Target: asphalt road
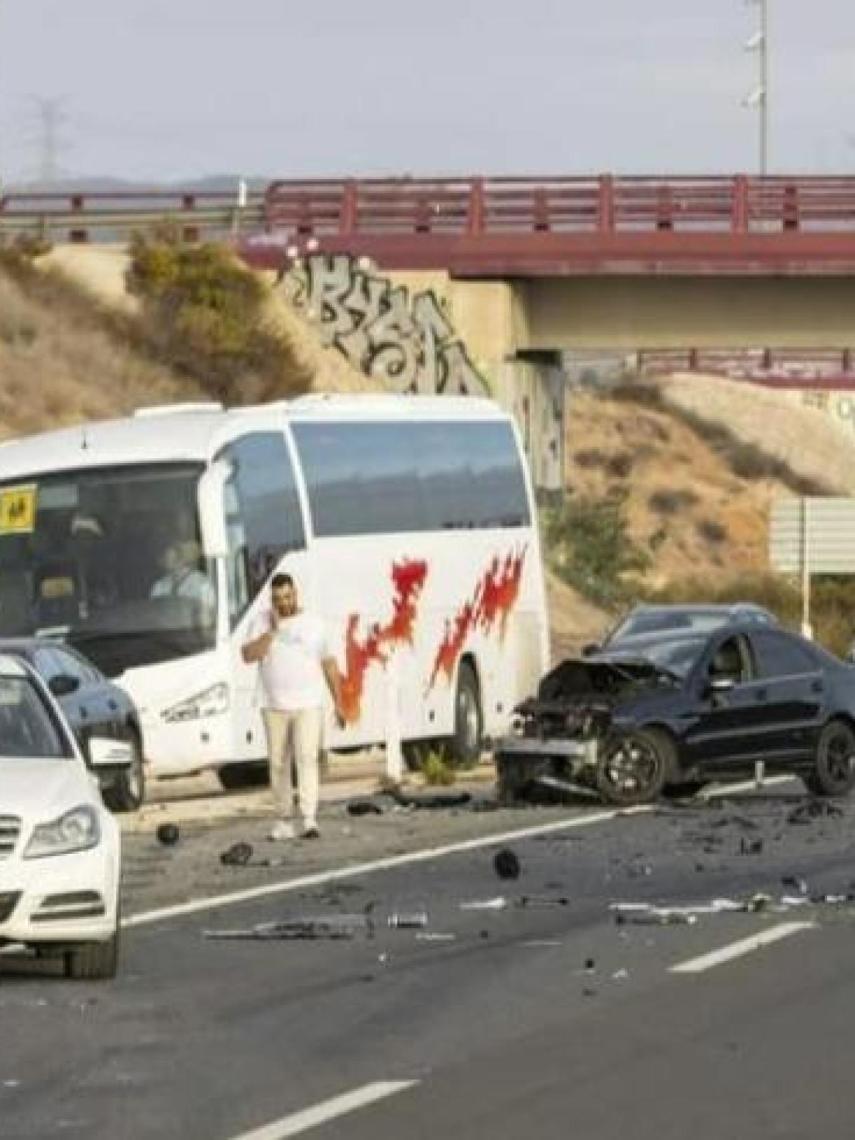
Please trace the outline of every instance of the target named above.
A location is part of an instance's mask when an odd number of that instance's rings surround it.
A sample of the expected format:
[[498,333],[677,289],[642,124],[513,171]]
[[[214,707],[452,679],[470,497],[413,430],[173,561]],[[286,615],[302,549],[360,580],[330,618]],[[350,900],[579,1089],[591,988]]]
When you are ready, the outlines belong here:
[[[851,1069],[855,1032],[852,940],[855,905],[835,900],[855,889],[855,801],[846,801],[840,814],[808,816],[797,784],[708,804],[617,816],[595,807],[565,814],[568,827],[512,841],[522,875],[502,882],[493,869],[494,842],[418,861],[346,870],[338,881],[307,884],[220,907],[158,917],[138,911],[126,932],[121,976],[113,983],[71,983],[53,975],[45,963],[4,961],[0,969],[0,1137],[7,1138],[193,1138],[267,1140],[306,1133],[331,1138],[507,1137],[654,1138],[850,1138],[855,1132]],[[234,941],[205,938],[204,930],[238,929],[287,917],[357,917],[351,940]],[[755,911],[703,913],[691,924],[617,923],[613,904],[687,904],[749,900],[759,891],[772,898]],[[388,915],[425,910],[426,929],[391,929]],[[538,827],[539,813],[520,812],[516,828]],[[500,897],[507,904],[494,910],[468,908]],[[780,903],[829,894],[835,901]],[[369,906],[374,931],[362,928]]]

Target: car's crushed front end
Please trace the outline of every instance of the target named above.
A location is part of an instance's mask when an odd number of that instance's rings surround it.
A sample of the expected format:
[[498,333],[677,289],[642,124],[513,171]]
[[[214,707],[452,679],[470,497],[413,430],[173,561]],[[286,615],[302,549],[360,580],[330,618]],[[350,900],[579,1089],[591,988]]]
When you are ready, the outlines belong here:
[[498,741],[494,750],[500,799],[504,801],[556,799],[572,792],[599,796],[602,792],[604,766],[611,766],[610,777],[615,778],[615,765],[625,768],[629,779],[637,759],[632,734],[637,725],[635,707],[642,698],[674,684],[668,673],[646,659],[627,657],[565,660],[542,679],[537,695],[516,707],[512,733]]

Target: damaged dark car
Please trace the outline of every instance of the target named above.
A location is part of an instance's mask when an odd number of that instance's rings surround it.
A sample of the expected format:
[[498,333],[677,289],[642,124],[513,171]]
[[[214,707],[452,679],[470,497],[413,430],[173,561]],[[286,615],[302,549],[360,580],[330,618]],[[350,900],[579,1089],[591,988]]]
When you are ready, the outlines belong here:
[[627,806],[650,801],[670,790],[694,791],[706,782],[746,778],[761,761],[765,772],[798,775],[814,795],[847,795],[855,780],[855,670],[813,643],[784,630],[740,620],[706,634],[690,630],[668,630],[579,659],[566,659],[542,679],[536,696],[517,706],[514,733],[498,742],[495,751],[499,796],[505,802],[538,798],[538,793],[587,792],[614,804]]

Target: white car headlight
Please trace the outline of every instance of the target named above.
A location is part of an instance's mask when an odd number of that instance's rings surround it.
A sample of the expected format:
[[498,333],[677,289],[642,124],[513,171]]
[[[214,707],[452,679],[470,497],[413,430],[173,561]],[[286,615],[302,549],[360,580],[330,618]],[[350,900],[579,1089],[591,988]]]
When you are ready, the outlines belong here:
[[199,693],[169,708],[162,713],[163,720],[169,723],[178,723],[208,717],[226,712],[229,707],[229,686],[224,683],[218,683]]
[[89,805],[80,805],[65,813],[56,819],[39,825],[35,828],[24,852],[24,858],[37,858],[71,853],[86,850],[97,846],[101,838],[101,832],[97,812]]

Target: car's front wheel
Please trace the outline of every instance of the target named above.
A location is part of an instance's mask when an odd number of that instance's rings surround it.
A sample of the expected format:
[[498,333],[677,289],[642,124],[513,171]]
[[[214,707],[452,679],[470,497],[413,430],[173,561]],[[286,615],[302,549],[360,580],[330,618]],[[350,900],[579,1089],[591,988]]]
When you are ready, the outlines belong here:
[[103,790],[102,797],[106,807],[114,813],[126,813],[136,811],[142,806],[145,794],[145,780],[143,754],[141,741],[136,731],[130,730],[126,741],[132,750],[132,762],[117,774],[111,785]]
[[654,800],[660,793],[673,766],[673,745],[665,733],[654,729],[640,729],[603,741],[596,768],[596,787],[606,801],[619,806],[630,806]]
[[833,720],[824,726],[817,742],[814,767],[813,771],[802,779],[810,792],[822,796],[834,796],[848,794],[855,785],[855,732],[846,722],[839,720]]
[[118,965],[119,938],[117,930],[107,941],[83,943],[64,951],[64,969],[66,977],[77,980],[111,979],[115,977]]

